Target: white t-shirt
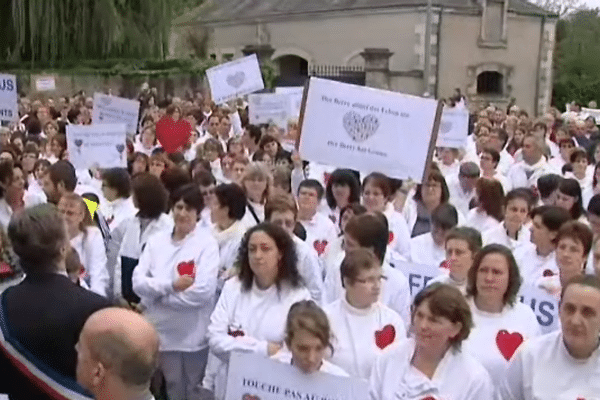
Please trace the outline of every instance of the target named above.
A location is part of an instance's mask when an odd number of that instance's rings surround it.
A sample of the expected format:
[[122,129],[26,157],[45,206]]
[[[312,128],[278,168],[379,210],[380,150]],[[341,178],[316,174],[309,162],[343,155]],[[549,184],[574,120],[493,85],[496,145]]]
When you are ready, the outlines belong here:
[[335,226],[331,220],[324,214],[317,212],[310,221],[299,221],[306,231],[306,238],[305,243],[312,247],[316,251],[319,256],[322,256],[329,244],[333,242],[337,237],[337,231]]
[[410,258],[413,263],[421,264],[423,265],[438,266],[445,260],[445,251],[444,247],[437,246],[434,241],[431,233],[427,233],[411,238],[410,241]]
[[471,331],[468,338],[463,342],[463,349],[476,358],[488,371],[496,387],[502,382],[511,357],[520,345],[528,340],[541,334],[539,325],[533,310],[519,301],[512,306],[506,305],[501,313],[489,313],[478,309],[472,298],[468,300],[473,316],[474,327]]
[[330,361],[348,372],[350,376],[365,379],[369,378],[373,364],[378,356],[395,343],[406,338],[404,323],[398,314],[381,303],[376,303],[367,309],[358,309],[351,306],[344,297],[326,306],[324,310],[328,317],[334,337],[333,345],[334,349]]
[[475,229],[482,233],[488,230],[494,229],[501,225],[499,221],[486,213],[485,211],[481,211],[477,208],[473,208],[468,212],[465,224],[464,225]]
[[[323,360],[319,372],[341,377],[349,377],[348,373],[338,366],[333,364],[327,360]],[[285,347],[270,358],[284,364],[292,365],[292,353]]]
[[546,256],[541,256],[537,254],[536,247],[533,243],[529,243],[520,247],[514,251],[514,256],[523,279],[523,284],[534,284],[541,278],[545,276],[551,276],[559,274],[558,267],[556,263],[554,251]]
[[499,390],[502,400],[544,400],[548,399],[573,400],[591,400],[600,398],[600,348],[596,349],[588,359],[580,360],[573,358],[569,353],[564,343],[562,331],[556,331],[530,340],[517,351],[507,370],[505,379]]
[[432,379],[430,379],[410,364],[415,350],[415,343],[413,339],[409,339],[380,357],[375,364],[370,379],[370,400],[396,400],[400,399],[411,400],[437,399],[450,400],[494,400],[494,387],[487,371],[475,358],[464,351],[449,349],[438,365]]
[[492,228],[482,232],[482,240],[484,245],[495,243],[503,245],[507,247],[512,251],[514,251],[518,248],[525,245],[530,244],[530,231],[527,227],[523,225],[518,232],[516,240],[508,236],[506,229],[503,223],[500,224]]

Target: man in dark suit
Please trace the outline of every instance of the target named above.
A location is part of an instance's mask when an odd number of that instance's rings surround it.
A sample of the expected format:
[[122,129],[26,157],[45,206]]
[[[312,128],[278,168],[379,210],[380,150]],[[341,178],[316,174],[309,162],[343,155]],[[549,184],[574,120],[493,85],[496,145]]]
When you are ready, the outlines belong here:
[[71,282],[67,276],[65,264],[66,255],[70,246],[65,223],[55,206],[50,204],[42,204],[14,215],[8,227],[8,234],[15,252],[19,257],[26,276],[21,283],[6,290],[1,296],[0,311],[0,392],[8,393],[11,400],[54,399],[59,398],[57,393],[68,398],[80,398],[85,393],[75,382],[77,357],[75,346],[86,319],[97,310],[110,306],[108,300]]

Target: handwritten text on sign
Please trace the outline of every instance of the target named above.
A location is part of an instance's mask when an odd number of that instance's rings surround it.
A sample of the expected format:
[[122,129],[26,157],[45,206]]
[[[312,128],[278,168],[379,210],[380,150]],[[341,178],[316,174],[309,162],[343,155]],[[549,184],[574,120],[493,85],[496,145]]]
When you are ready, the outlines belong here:
[[274,124],[281,128],[285,128],[287,125],[288,119],[290,115],[290,97],[286,94],[253,94],[248,96],[248,101],[249,119],[250,123],[255,125],[264,124]]
[[106,124],[125,123],[128,135],[133,136],[137,130],[138,117],[140,105],[138,101],[126,99],[114,96],[111,96],[99,93],[95,93],[93,103],[92,122],[95,124]]
[[306,99],[301,129],[300,154],[304,159],[322,164],[354,169],[367,173],[377,171],[399,179],[410,178],[420,183],[426,166],[433,125],[436,116],[437,102],[433,100],[420,98],[387,91],[341,83],[318,78],[311,78]]
[[368,398],[368,389],[366,381],[335,376],[319,372],[308,375],[301,372],[291,365],[268,359],[263,356],[251,353],[243,353],[235,352],[231,354],[225,400],[245,400],[249,399],[272,400],[288,399],[293,400],[301,399],[340,400],[363,400]]
[[409,283],[411,298],[414,299],[417,294],[426,287],[431,280],[443,273],[443,271],[438,267],[407,262],[395,262],[394,267],[400,270],[407,278]]
[[120,167],[126,167],[126,126],[123,124],[100,124],[87,126],[77,125],[67,125],[67,147],[69,155],[69,159],[76,169],[87,169],[93,167],[105,168]]
[[232,99],[264,89],[264,83],[257,58],[254,54],[249,56],[208,69],[206,72],[210,87],[213,101],[217,104],[222,104]]
[[0,74],[0,122],[10,122],[14,121],[18,118],[17,91],[16,76],[4,74]]

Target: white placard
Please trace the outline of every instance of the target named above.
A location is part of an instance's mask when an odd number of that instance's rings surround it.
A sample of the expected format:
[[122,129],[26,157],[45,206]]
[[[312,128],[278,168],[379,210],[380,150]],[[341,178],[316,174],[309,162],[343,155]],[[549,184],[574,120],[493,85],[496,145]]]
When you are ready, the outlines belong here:
[[588,115],[594,117],[595,120],[597,125],[600,124],[600,109],[594,109],[586,108],[582,108],[581,110],[581,114],[585,115],[587,114],[586,119]]
[[408,279],[411,297],[413,300],[417,294],[426,287],[429,281],[445,272],[439,267],[437,267],[406,262],[395,262],[394,267],[402,272]]
[[95,93],[93,100],[92,122],[95,124],[122,123],[126,125],[126,131],[129,136],[134,136],[137,131],[138,119],[140,105],[139,101],[133,100],[107,95],[100,93]]
[[35,79],[36,90],[41,92],[42,91],[52,91],[56,89],[55,78],[52,76],[47,76],[43,77],[39,77]]
[[281,128],[286,128],[289,117],[290,109],[290,97],[286,94],[253,94],[248,96],[248,102],[249,122],[254,125],[263,124],[274,124]]
[[466,144],[468,132],[469,115],[467,109],[454,107],[455,108],[444,107],[437,142],[437,147],[463,148]]
[[299,118],[302,103],[304,87],[275,87],[275,93],[287,94],[290,98],[290,116],[294,118]]
[[537,286],[528,285],[520,289],[519,300],[523,303],[531,307],[536,316],[541,329],[542,333],[549,333],[560,329],[560,325],[558,313],[559,311],[559,298],[550,294]]
[[18,99],[16,77],[16,75],[0,74],[0,126],[18,120]]
[[93,167],[105,168],[120,167],[126,168],[126,124],[96,124],[94,125],[67,125],[66,129],[67,137],[67,147],[69,155],[69,160],[76,169],[87,169]]
[[335,400],[364,400],[369,398],[367,382],[360,379],[340,377],[319,372],[308,375],[302,373],[296,368],[290,365],[275,361],[253,353],[232,352],[230,359],[225,400],[276,400],[289,399],[306,400],[310,399]]
[[232,99],[264,89],[264,84],[258,60],[255,54],[242,58],[208,69],[206,72],[210,87],[213,101],[217,104],[222,104]]
[[438,104],[436,100],[422,98],[371,88],[342,83],[313,77],[310,79],[302,123],[299,149],[301,157],[306,160],[326,165],[333,165],[340,168],[348,168],[367,173],[377,171],[394,178],[403,179],[410,178],[417,183],[421,182],[429,159],[433,128]]

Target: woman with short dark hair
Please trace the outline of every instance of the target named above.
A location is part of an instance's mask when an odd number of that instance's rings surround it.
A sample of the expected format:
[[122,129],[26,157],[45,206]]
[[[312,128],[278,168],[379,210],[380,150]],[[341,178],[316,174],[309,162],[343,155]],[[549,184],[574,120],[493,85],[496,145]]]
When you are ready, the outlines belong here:
[[[282,348],[285,337],[285,322],[291,306],[298,301],[311,299],[310,293],[302,284],[297,267],[297,257],[293,240],[282,227],[267,223],[262,223],[253,227],[247,232],[241,245],[238,260],[240,274],[226,281],[223,290],[212,315],[208,333],[211,351],[222,360],[226,360],[232,351],[243,351],[272,356]],[[224,393],[228,363],[224,361],[216,374],[214,396],[219,400],[224,398]]]
[[111,229],[114,229],[122,223],[135,215],[137,211],[130,196],[131,192],[131,184],[130,177],[126,169],[122,168],[111,168],[102,172],[102,193],[106,202],[101,202],[101,211]]
[[353,171],[346,169],[336,169],[330,176],[326,184],[325,195],[325,199],[328,207],[327,214],[337,226],[340,216],[340,211],[350,203],[360,203],[360,183],[356,175]]
[[[517,294],[521,285],[521,279],[516,261],[507,247],[497,244],[493,244],[484,247],[476,256],[468,275],[467,298],[473,317],[474,327],[465,343],[465,350],[475,357],[488,371],[495,385],[498,386],[503,380],[511,358],[520,343],[541,334],[540,326],[534,313],[530,307],[518,301]],[[509,344],[514,337],[519,339],[515,347]]]
[[488,373],[480,363],[461,348],[462,342],[468,338],[473,325],[471,312],[465,299],[457,288],[443,284],[437,283],[427,287],[417,295],[413,303],[412,320],[413,337],[401,343],[379,358],[374,366],[370,381],[370,400],[390,400],[402,398],[413,399],[438,398],[458,400],[491,400],[495,398],[495,390]]

